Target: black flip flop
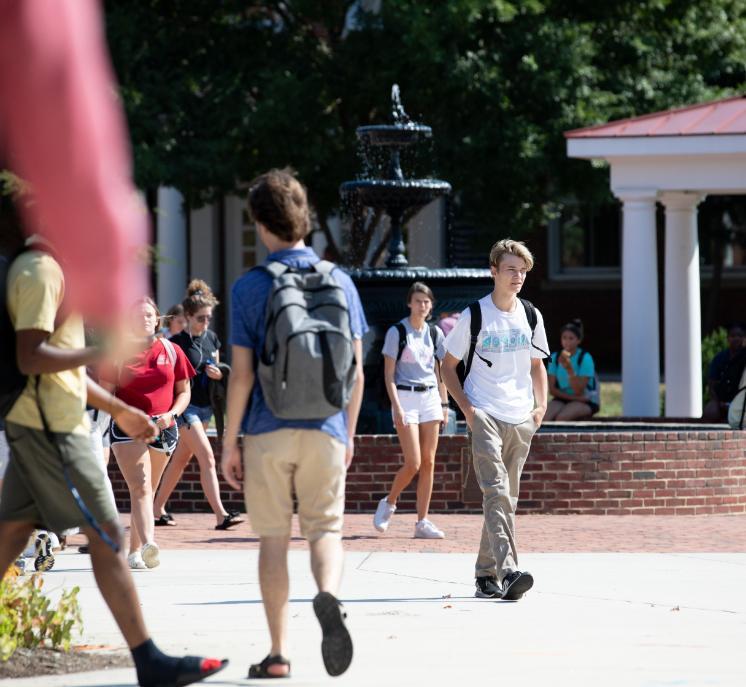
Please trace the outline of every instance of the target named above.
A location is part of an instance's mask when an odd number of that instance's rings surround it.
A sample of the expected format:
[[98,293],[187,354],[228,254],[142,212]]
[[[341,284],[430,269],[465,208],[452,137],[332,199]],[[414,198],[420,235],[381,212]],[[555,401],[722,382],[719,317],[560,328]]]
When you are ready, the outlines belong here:
[[353,647],[351,638],[344,622],[346,615],[341,604],[335,596],[327,592],[321,592],[313,599],[313,607],[322,629],[322,656],[326,670],[331,676],[338,676],[345,672],[351,663],[353,655]]
[[[274,656],[268,655],[259,663],[250,665],[248,674],[248,678],[261,679],[265,679],[285,678],[290,677],[290,661],[285,658],[281,655]],[[289,671],[284,675],[277,675],[268,672],[269,667],[278,665],[287,666]]]
[[230,511],[224,518],[223,522],[215,526],[215,530],[227,530],[231,527],[239,524],[243,522],[243,519],[239,517],[241,515],[235,511]]
[[155,518],[154,523],[155,526],[176,526],[176,522],[174,520],[173,516],[169,513],[162,515],[157,518]]
[[199,681],[224,669],[229,663],[228,659],[220,659],[190,656],[186,656],[180,659],[176,678],[173,683],[173,687],[182,687]]

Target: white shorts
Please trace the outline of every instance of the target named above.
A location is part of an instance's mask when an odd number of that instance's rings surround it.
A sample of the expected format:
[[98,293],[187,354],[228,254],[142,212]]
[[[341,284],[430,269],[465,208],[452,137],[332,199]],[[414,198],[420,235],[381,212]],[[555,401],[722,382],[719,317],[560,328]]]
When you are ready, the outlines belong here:
[[441,398],[436,387],[427,391],[421,392],[397,390],[399,401],[404,411],[405,420],[407,424],[420,424],[428,422],[443,420],[443,409],[441,405]]

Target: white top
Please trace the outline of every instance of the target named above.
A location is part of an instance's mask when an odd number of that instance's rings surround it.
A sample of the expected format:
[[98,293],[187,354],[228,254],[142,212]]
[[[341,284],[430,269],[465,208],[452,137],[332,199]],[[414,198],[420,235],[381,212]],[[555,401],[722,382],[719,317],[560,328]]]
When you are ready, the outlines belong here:
[[[546,355],[535,347],[545,350],[549,349],[542,314],[536,309],[537,323],[533,336],[534,346],[531,345],[532,334],[524,308],[517,299],[513,312],[503,312],[494,305],[490,294],[479,300],[482,313],[482,325],[470,371],[464,383],[464,392],[471,404],[494,418],[513,424],[518,424],[525,421],[534,407],[533,387],[530,373],[532,357],[542,359]],[[458,359],[464,359],[468,354],[470,339],[470,312],[468,308],[462,313],[443,344],[446,351]],[[479,356],[492,363],[491,368]]]

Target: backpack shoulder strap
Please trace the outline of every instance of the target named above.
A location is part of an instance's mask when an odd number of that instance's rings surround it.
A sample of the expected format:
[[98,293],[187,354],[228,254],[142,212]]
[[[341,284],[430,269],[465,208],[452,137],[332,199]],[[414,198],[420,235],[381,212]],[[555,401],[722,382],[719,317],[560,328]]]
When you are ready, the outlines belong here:
[[403,351],[406,346],[406,329],[402,323],[400,321],[394,325],[398,333],[399,338],[398,341],[398,350],[396,360],[398,363],[403,353]]
[[580,350],[577,362],[578,366],[579,369],[584,359],[586,355],[586,350],[581,348],[578,350]]
[[464,363],[464,380],[468,376],[472,363],[482,324],[482,317],[481,306],[478,300],[469,304],[470,318],[470,343],[467,357]]
[[290,267],[278,261],[271,261],[266,264],[254,266],[252,270],[258,269],[267,272],[274,280],[281,276],[290,270]]
[[534,344],[534,337],[535,331],[538,321],[538,315],[535,306],[529,301],[519,297],[518,299],[521,303],[525,311],[526,315],[531,331],[531,346],[542,353],[545,356],[549,356],[550,354]]
[[533,335],[533,333],[536,327],[538,320],[535,307],[531,302],[525,299],[519,297],[518,301],[519,300],[524,308],[529,325]]
[[437,349],[437,325],[431,322],[428,326],[430,334],[431,341],[433,345],[434,349]]
[[174,347],[173,343],[169,340],[164,337],[161,337],[160,340],[169,360],[170,360],[171,366],[175,368],[177,360],[177,354]]
[[313,265],[314,271],[320,274],[325,275],[330,275],[333,270],[337,267],[335,263],[322,259]]

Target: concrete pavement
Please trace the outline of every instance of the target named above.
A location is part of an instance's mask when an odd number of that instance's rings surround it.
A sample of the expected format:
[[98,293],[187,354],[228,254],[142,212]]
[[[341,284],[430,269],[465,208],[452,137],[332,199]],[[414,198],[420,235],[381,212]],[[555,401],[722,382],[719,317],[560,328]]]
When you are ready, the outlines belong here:
[[[534,574],[537,586],[521,602],[509,603],[474,599],[471,576],[474,555],[463,553],[348,551],[343,593],[356,653],[350,670],[339,679],[326,676],[319,652],[320,632],[310,604],[314,591],[305,550],[290,552],[291,584],[291,685],[425,685],[429,687],[478,684],[643,686],[722,685],[742,686],[746,681],[746,667],[741,653],[746,633],[746,553],[526,553],[520,565]],[[258,683],[245,679],[248,664],[263,658],[269,647],[257,579],[256,550],[202,547],[185,550],[164,550],[160,569],[135,573],[145,615],[155,640],[166,650],[200,652],[231,658],[230,667],[205,683],[212,685],[238,685]],[[122,640],[96,589],[88,557],[68,551],[59,555],[55,569],[46,575],[48,590],[80,585],[85,627],[82,643],[123,647]],[[13,687],[91,686],[135,685],[134,669],[12,680]]]

